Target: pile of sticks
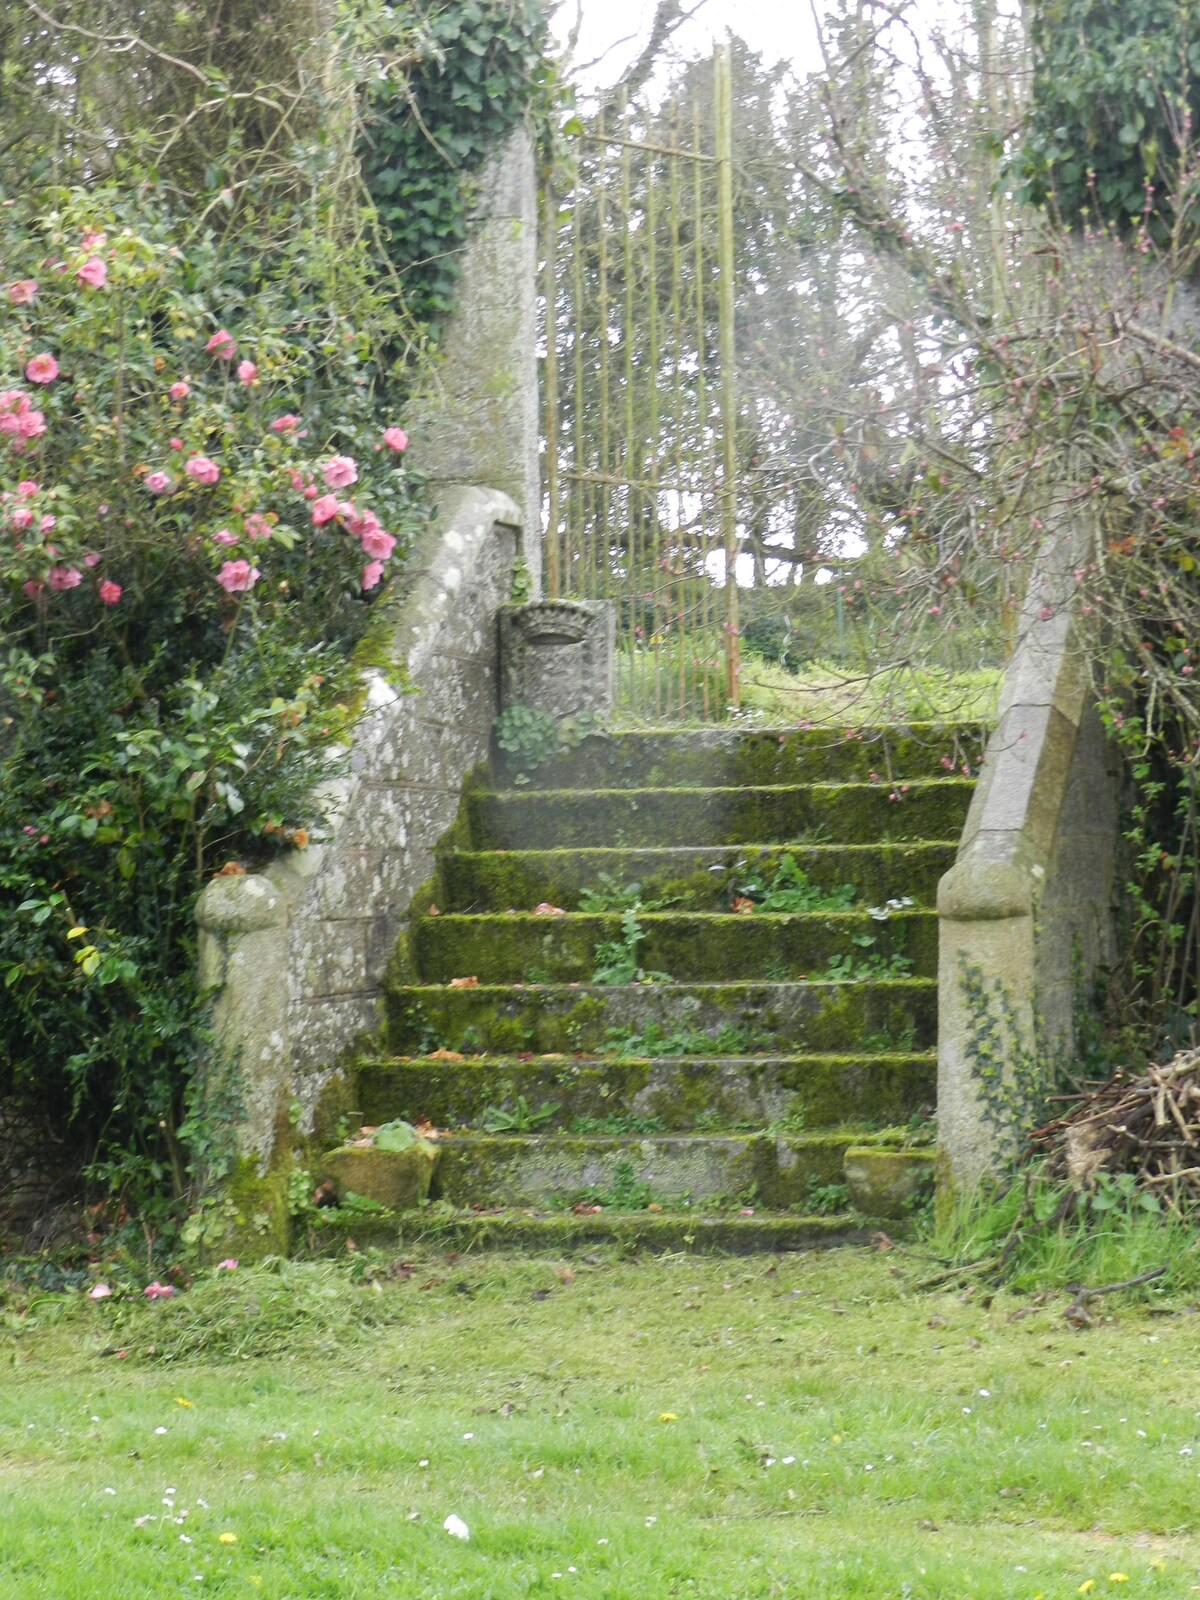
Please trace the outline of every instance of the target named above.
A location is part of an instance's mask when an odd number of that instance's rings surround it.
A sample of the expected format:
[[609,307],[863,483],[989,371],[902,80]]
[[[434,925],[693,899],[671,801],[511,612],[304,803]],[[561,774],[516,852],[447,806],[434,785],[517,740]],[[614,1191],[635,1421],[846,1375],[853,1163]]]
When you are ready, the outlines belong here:
[[1119,1073],[1108,1082],[1080,1098],[1069,1113],[1033,1133],[1033,1144],[1047,1151],[1047,1177],[1067,1184],[1073,1192],[1094,1188],[1098,1176],[1132,1173],[1147,1191],[1158,1195],[1165,1206],[1189,1211],[1200,1204],[1200,1049],[1181,1053],[1165,1065],[1152,1067],[1135,1079]]

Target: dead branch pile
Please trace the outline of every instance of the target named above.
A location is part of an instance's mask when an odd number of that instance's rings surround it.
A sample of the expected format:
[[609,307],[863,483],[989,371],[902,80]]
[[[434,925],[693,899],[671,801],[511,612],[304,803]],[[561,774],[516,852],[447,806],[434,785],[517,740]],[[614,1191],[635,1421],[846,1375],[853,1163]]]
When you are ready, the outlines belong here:
[[1188,1210],[1200,1205],[1200,1050],[1182,1052],[1165,1065],[1152,1067],[1136,1079],[1120,1074],[1080,1099],[1070,1113],[1032,1134],[1034,1146],[1047,1152],[1046,1176],[1076,1192],[1093,1190],[1101,1175],[1133,1174],[1146,1191],[1158,1195],[1165,1206]]

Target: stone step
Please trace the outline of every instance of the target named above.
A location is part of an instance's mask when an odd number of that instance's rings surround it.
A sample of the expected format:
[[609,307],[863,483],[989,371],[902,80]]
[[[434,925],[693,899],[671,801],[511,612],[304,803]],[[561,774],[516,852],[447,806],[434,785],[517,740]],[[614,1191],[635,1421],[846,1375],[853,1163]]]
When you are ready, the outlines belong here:
[[[686,1034],[690,1041],[681,1048],[692,1054],[778,1054],[932,1049],[935,1044],[937,985],[931,978],[847,982],[614,985],[439,986],[391,985],[385,992],[385,1049],[398,1055],[419,1055],[441,1047],[470,1054],[591,1053],[614,1049],[614,1035],[644,1035],[648,1027],[658,1030],[658,1053],[674,1053],[675,1042]],[[698,1040],[701,1033],[716,1046],[715,1051]],[[673,1043],[662,1050],[663,1035],[671,1036]]]
[[788,786],[620,790],[477,791],[467,796],[470,836],[477,848],[531,848],[552,840],[559,847],[594,845],[598,839],[610,845],[647,846],[674,844],[682,839],[696,845],[763,844],[807,837],[813,842],[917,841],[950,839],[960,834],[975,781],[948,778],[911,783],[903,794],[883,783],[811,784]]
[[577,1214],[562,1210],[486,1208],[456,1210],[443,1204],[430,1209],[374,1216],[326,1213],[310,1235],[313,1249],[344,1249],[347,1235],[358,1244],[400,1249],[422,1246],[461,1250],[488,1249],[568,1256],[574,1252],[608,1246],[628,1252],[749,1255],[760,1253],[781,1253],[866,1243],[882,1229],[891,1237],[904,1237],[905,1227],[891,1220],[870,1220],[849,1212],[826,1215],[766,1211],[756,1207],[706,1215],[701,1208],[622,1211],[608,1207]]
[[[912,909],[878,921],[865,911],[770,914],[643,912],[637,917],[643,936],[637,945],[637,963],[648,972],[661,972],[680,982],[747,980],[767,976],[784,981],[831,975],[831,962],[854,962],[847,976],[873,962],[879,975],[936,976],[938,931],[936,911]],[[599,946],[622,941],[621,917],[617,913],[541,915],[527,913],[446,914],[418,919],[412,931],[412,950],[418,973],[428,982],[445,983],[456,977],[474,976],[487,985],[539,980],[550,983],[589,982],[597,968]]]
[[[703,1058],[693,1057],[635,1059],[567,1056],[465,1058],[454,1062],[423,1057],[362,1062],[358,1065],[356,1118],[373,1127],[399,1117],[413,1122],[425,1117],[439,1128],[479,1127],[492,1107],[512,1113],[521,1103],[535,1113],[550,1104],[555,1107],[544,1128],[580,1132],[693,1131],[699,1126],[751,1131],[785,1124],[794,1128],[857,1124],[865,1127],[904,1123],[935,1101],[937,1059],[933,1052],[873,1054]],[[658,1123],[660,1129],[631,1127],[633,1118]]]
[[[865,1144],[862,1133],[840,1129],[804,1134],[686,1134],[607,1138],[558,1135],[457,1135],[441,1140],[430,1199],[443,1199],[459,1208],[475,1205],[504,1207],[592,1202],[627,1210],[650,1203],[759,1204],[775,1209],[802,1210],[814,1188],[842,1183],[846,1149]],[[368,1200],[389,1204],[395,1188],[391,1170],[407,1158],[379,1150],[344,1147],[326,1153],[320,1171],[340,1193],[351,1191]]]
[[505,851],[450,851],[440,861],[440,909],[446,913],[531,908],[542,901],[570,910],[577,909],[582,888],[599,888],[605,878],[620,887],[638,883],[645,901],[669,898],[673,910],[726,910],[740,887],[755,875],[767,884],[773,881],[781,858],[787,853],[815,886],[827,893],[849,883],[862,904],[871,905],[908,895],[919,904],[934,905],[939,878],[954,864],[957,841],[884,844],[744,846],[544,849]]
[[[975,723],[917,723],[845,729],[650,729],[591,737],[522,777],[533,788],[644,788],[694,786],[754,786],[818,781],[868,781],[873,773],[890,782],[976,771],[986,740],[986,729]],[[500,755],[494,770],[512,782],[519,772]]]

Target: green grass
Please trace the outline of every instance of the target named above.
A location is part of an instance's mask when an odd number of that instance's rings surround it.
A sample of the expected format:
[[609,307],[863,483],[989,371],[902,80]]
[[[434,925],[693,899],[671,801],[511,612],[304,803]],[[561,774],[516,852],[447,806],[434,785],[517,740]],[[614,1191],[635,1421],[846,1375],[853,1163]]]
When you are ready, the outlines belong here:
[[827,661],[815,661],[794,672],[751,656],[742,665],[742,710],[744,717],[770,725],[805,723],[843,727],[877,723],[938,720],[984,722],[994,719],[1002,674],[998,669],[952,672],[904,664],[871,673],[868,668],[842,667]]
[[[212,1593],[272,1600],[559,1596],[638,1600],[687,1594],[720,1600],[793,1596],[811,1600],[1065,1600],[1091,1579],[1097,1595],[1180,1597],[1197,1580],[1200,1456],[1196,1387],[1198,1319],[1167,1293],[1140,1304],[1102,1302],[1098,1327],[1077,1333],[1061,1317],[1066,1297],[908,1292],[927,1264],[895,1249],[754,1261],[673,1258],[629,1263],[595,1254],[564,1270],[551,1260],[424,1255],[405,1276],[370,1279],[361,1260],[221,1274],[174,1302],[102,1301],[13,1291],[0,1304],[0,1597],[105,1600]],[[442,1531],[450,1513],[470,1525],[469,1543]]]

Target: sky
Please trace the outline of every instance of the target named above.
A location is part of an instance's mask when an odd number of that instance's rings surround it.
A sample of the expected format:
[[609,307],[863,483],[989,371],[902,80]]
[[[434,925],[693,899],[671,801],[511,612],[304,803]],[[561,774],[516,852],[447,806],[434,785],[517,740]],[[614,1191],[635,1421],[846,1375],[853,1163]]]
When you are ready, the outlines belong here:
[[[818,64],[811,12],[805,0],[705,0],[696,15],[674,33],[671,47],[680,59],[711,54],[714,42],[731,30],[764,55],[769,66],[782,59],[803,75]],[[610,83],[620,77],[621,69],[635,58],[648,33],[654,10],[653,0],[564,0],[552,20],[556,35],[563,39],[570,31],[581,3],[583,19],[575,60],[582,66],[609,52],[593,69],[580,72],[581,85]]]

